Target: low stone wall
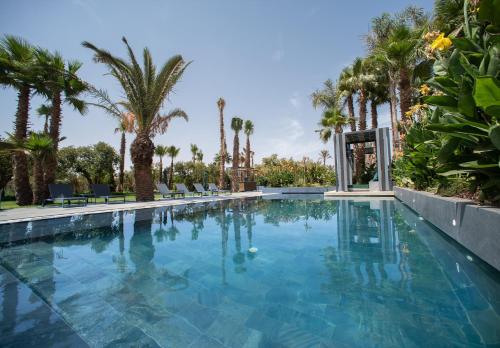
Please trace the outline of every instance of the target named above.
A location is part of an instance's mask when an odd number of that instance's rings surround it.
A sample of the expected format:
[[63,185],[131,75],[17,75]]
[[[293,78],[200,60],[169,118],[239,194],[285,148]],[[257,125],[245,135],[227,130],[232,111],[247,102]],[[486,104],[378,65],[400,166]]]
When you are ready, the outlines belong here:
[[417,191],[404,188],[394,187],[395,197],[401,201],[452,238],[476,255],[495,268],[500,271],[500,209],[486,206],[479,206],[472,201],[464,199],[438,196],[431,193]]
[[335,190],[335,187],[267,187],[259,186],[257,190],[265,193],[269,193],[292,194],[322,194],[325,192]]

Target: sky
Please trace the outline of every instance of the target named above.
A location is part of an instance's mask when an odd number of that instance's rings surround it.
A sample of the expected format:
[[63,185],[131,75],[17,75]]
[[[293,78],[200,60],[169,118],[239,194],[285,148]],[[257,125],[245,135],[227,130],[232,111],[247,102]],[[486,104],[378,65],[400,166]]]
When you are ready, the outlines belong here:
[[[189,144],[194,143],[203,150],[205,161],[212,161],[219,148],[219,132],[217,100],[221,96],[226,100],[225,119],[228,148],[232,149],[233,133],[230,129],[230,119],[235,116],[252,120],[256,128],[251,140],[256,162],[274,153],[282,157],[319,159],[319,150],[326,149],[333,153],[333,144],[323,144],[315,132],[322,111],[312,109],[310,95],[328,78],[335,80],[342,69],[357,57],[366,54],[362,38],[369,30],[371,18],[386,12],[396,12],[411,4],[431,12],[433,0],[293,0],[139,0],[0,0],[0,33],[20,36],[35,45],[59,52],[68,60],[80,60],[83,64],[80,73],[81,78],[99,88],[106,89],[115,100],[124,99],[119,86],[108,74],[104,65],[92,62],[92,52],[80,45],[85,40],[125,58],[126,52],[120,37],[125,36],[139,56],[145,46],[149,48],[157,66],[161,66],[171,55],[180,54],[191,63],[163,109],[181,108],[189,114],[189,121],[174,120],[167,132],[154,138],[155,144],[172,145],[182,148],[178,160],[190,160]],[[83,117],[66,105],[63,109],[62,146],[82,146],[104,141],[118,149],[120,136],[114,133],[117,121],[93,106]],[[17,96],[14,90],[3,87],[0,91],[0,135],[12,132]],[[42,129],[42,120],[34,111],[44,100],[39,97],[33,97],[30,115],[31,129]],[[389,126],[388,108],[381,107],[378,126]],[[134,138],[130,134],[127,139],[129,144]],[[131,164],[127,157],[126,168]]]

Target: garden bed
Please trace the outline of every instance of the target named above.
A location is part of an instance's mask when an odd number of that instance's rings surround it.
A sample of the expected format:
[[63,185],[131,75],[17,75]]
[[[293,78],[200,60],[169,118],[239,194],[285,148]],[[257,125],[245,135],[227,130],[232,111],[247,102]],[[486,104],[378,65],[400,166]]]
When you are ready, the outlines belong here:
[[431,193],[412,190],[406,188],[394,187],[395,196],[405,204],[459,243],[483,260],[498,270],[500,270],[500,209],[493,207],[477,205],[474,201],[459,198],[449,197],[442,197]]

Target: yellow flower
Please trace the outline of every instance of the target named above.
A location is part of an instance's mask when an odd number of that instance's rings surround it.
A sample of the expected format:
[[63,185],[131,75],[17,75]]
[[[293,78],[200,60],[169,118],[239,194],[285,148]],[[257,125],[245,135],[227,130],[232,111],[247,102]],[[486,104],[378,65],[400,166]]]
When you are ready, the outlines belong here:
[[444,36],[444,33],[441,33],[433,42],[431,45],[431,49],[434,50],[438,49],[436,50],[442,51],[447,49],[452,45],[452,41],[448,38]]
[[420,93],[424,96],[425,96],[429,95],[430,91],[430,87],[428,85],[424,84],[422,86],[421,84],[419,91],[420,89]]

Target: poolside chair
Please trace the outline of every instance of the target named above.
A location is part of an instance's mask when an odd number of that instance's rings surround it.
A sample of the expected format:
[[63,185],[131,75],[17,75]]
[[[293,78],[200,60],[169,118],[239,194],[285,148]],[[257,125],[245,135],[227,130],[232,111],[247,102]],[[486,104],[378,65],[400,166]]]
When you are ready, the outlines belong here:
[[94,202],[96,203],[97,198],[104,198],[106,204],[107,204],[111,201],[110,200],[114,198],[123,199],[124,204],[126,200],[126,199],[125,195],[111,195],[111,191],[109,185],[105,184],[91,184],[92,197],[94,198]]
[[230,191],[228,190],[224,190],[220,189],[213,183],[209,183],[208,186],[209,191],[213,192],[212,193],[212,194],[216,194],[225,193],[230,194]]
[[163,197],[163,198],[172,197],[170,198],[175,198],[176,195],[180,195],[183,197],[185,196],[184,192],[180,191],[175,191],[169,190],[166,184],[162,183],[158,183],[157,186],[157,188],[160,193]]
[[186,184],[179,183],[175,183],[176,189],[184,194],[184,196],[190,195],[194,196],[195,192],[189,191],[189,189],[184,185]]
[[199,183],[195,183],[192,185],[194,185],[196,192],[202,196],[207,195],[207,196],[211,194],[211,191],[206,191],[203,186]]
[[49,184],[49,189],[50,197],[44,200],[42,206],[45,206],[47,202],[55,202],[53,203],[61,202],[64,208],[64,201],[68,201],[69,205],[71,205],[71,201],[84,201],[86,206],[88,203],[88,197],[82,196],[75,196],[74,191],[73,185],[69,184]]

